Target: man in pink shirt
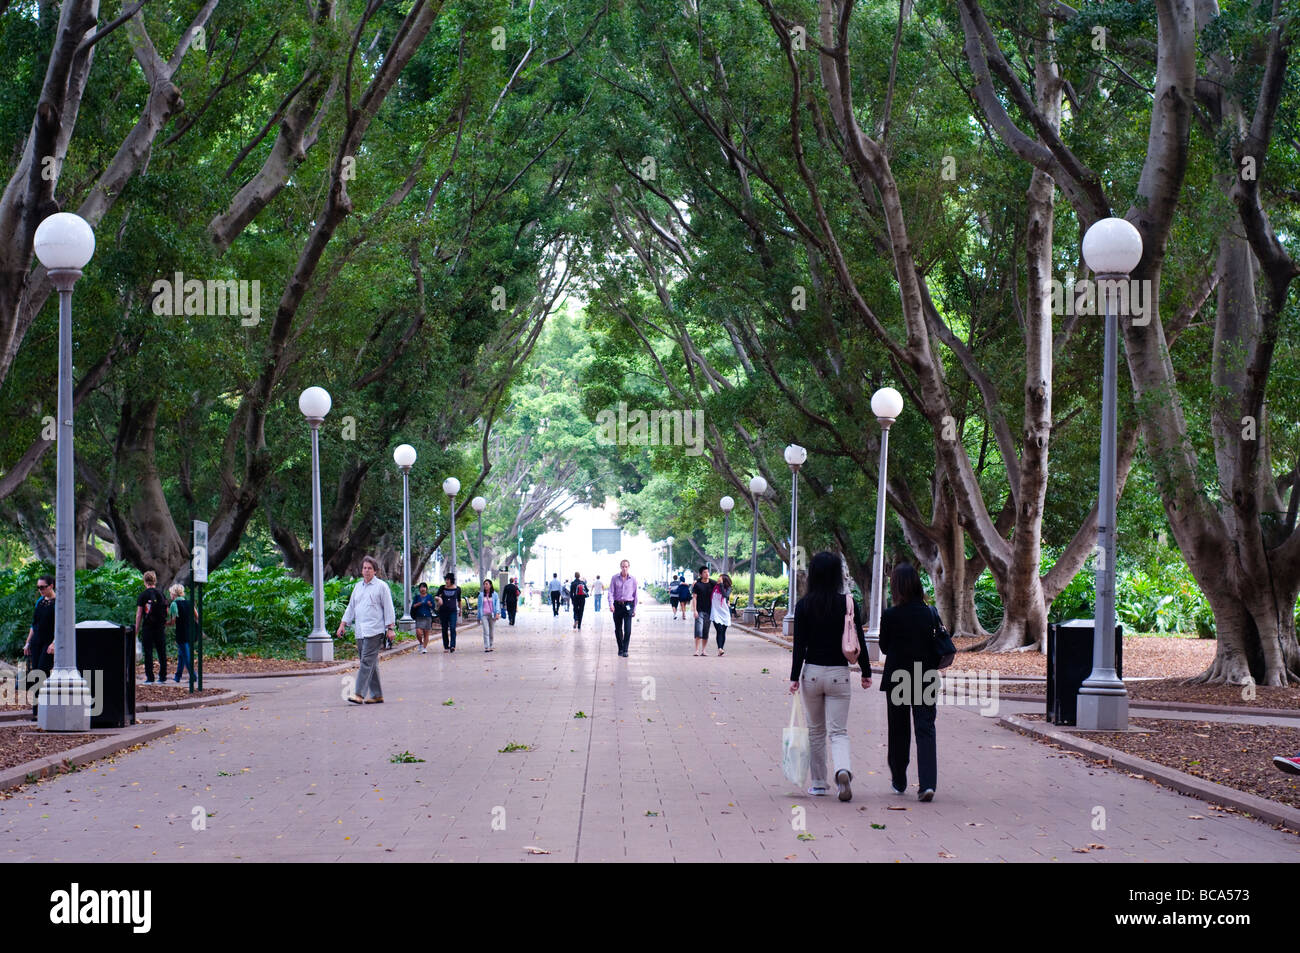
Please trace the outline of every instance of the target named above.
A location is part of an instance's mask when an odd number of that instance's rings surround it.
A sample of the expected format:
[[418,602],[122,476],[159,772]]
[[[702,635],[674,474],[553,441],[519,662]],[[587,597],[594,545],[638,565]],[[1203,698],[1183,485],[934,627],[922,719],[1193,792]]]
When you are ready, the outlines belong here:
[[629,560],[623,560],[620,564],[620,573],[611,580],[608,589],[609,606],[613,617],[619,657],[627,658],[631,631],[631,621],[635,614],[637,599],[637,580],[629,574]]

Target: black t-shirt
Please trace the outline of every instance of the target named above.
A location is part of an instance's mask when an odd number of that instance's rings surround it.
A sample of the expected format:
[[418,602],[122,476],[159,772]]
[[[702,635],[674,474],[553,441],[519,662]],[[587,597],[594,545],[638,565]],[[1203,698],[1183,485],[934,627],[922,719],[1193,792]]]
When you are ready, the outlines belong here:
[[706,583],[698,581],[691,587],[691,593],[695,596],[696,604],[696,610],[702,615],[710,614],[713,591],[719,584],[715,581],[711,580]]
[[39,663],[42,655],[47,652],[52,652],[54,637],[55,607],[55,600],[42,598],[37,601],[34,609],[32,625],[33,632],[32,645],[32,658],[34,663]]
[[151,634],[160,634],[164,628],[167,616],[167,602],[161,591],[154,587],[147,587],[137,599],[137,607],[143,609],[141,628],[142,632],[147,632]]
[[442,602],[439,612],[440,615],[449,615],[453,612],[458,612],[460,607],[461,591],[459,587],[448,587],[444,585],[439,587],[435,594]]
[[192,640],[192,629],[195,623],[193,604],[187,599],[182,598],[175,601],[174,605],[176,610],[176,622],[175,641],[179,644],[189,644]]
[[513,603],[517,602],[520,592],[519,587],[513,583],[508,583],[503,589],[503,594],[504,600],[508,603]]

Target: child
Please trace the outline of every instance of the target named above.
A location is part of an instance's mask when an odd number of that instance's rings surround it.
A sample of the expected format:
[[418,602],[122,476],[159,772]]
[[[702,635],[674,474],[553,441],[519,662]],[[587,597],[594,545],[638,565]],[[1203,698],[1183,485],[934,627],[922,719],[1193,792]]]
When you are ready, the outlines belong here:
[[192,641],[198,623],[197,609],[190,600],[184,598],[185,592],[184,585],[174,583],[169,590],[171,601],[168,611],[167,626],[175,626],[175,638],[177,646],[177,663],[174,681],[179,684],[183,671],[188,667],[191,684],[196,680],[192,654]]

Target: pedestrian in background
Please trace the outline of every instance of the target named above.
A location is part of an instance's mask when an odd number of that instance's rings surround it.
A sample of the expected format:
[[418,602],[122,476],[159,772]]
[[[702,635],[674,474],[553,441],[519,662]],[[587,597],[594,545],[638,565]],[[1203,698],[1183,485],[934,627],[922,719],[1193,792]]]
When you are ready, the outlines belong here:
[[808,571],[806,594],[795,605],[790,694],[802,689],[802,697],[808,720],[811,785],[807,792],[815,797],[827,795],[826,756],[828,741],[840,801],[851,801],[851,779],[850,746],[847,728],[851,694],[849,663],[843,652],[844,627],[851,615],[861,657],[864,661],[862,684],[866,689],[871,683],[860,605],[843,591],[842,559],[838,554],[823,551],[814,556]]
[[680,602],[679,589],[680,579],[675,573],[668,588],[670,600],[670,604],[673,614],[673,619],[676,620],[678,607]]
[[[49,677],[53,664],[53,651],[56,595],[53,576],[41,575],[37,579],[38,598],[34,607],[32,621],[23,650],[28,659],[28,668],[25,689],[30,691],[34,688],[39,690],[39,684],[33,685],[33,673],[41,672],[43,676],[40,683]],[[33,691],[33,718],[37,717],[36,693]]]
[[444,583],[435,593],[437,610],[441,627],[444,652],[454,653],[456,645],[456,630],[459,613],[461,590],[455,583],[454,573],[449,572],[444,575]]
[[548,583],[550,601],[553,609],[553,617],[558,617],[560,609],[562,585],[558,579],[558,574],[553,572],[553,577]]
[[145,658],[145,683],[154,683],[154,668],[153,657],[156,650],[159,661],[159,683],[166,680],[166,655],[165,628],[168,615],[166,598],[156,586],[157,579],[155,571],[150,570],[143,573],[144,590],[138,595],[135,627],[140,636]]
[[629,574],[630,562],[625,559],[620,562],[620,573],[611,580],[609,587],[609,603],[613,618],[615,635],[620,657],[627,658],[630,643],[631,623],[635,615],[637,600],[637,580]]
[[427,645],[431,633],[432,621],[435,609],[435,598],[429,593],[427,583],[421,582],[418,588],[418,594],[411,602],[411,614],[414,620],[420,654],[427,654]]
[[693,611],[695,651],[693,654],[698,657],[704,657],[709,635],[709,624],[713,595],[718,583],[709,580],[709,571],[707,566],[700,566],[697,573],[697,580],[691,588],[691,594],[694,600]]
[[717,586],[713,592],[710,617],[716,634],[717,656],[725,655],[726,632],[731,622],[730,602],[729,601],[732,589],[732,579],[726,572],[720,574]]
[[679,577],[675,593],[681,606],[682,612],[682,618],[684,622],[687,618],[686,610],[692,597],[691,586],[685,580],[685,573]]
[[503,589],[503,599],[506,612],[511,626],[515,625],[516,616],[520,594],[520,588],[516,581],[516,577],[511,577],[508,583]]
[[190,683],[197,679],[194,668],[192,652],[193,637],[198,622],[197,607],[189,600],[185,598],[185,587],[180,584],[173,584],[169,590],[171,600],[168,610],[167,625],[174,628],[174,638],[177,649],[177,657],[174,681],[179,684],[183,673],[188,669]]
[[347,700],[355,704],[384,702],[378,669],[380,647],[395,631],[395,615],[391,590],[387,584],[376,577],[379,567],[377,560],[368,554],[362,560],[362,580],[353,587],[347,608],[335,636],[342,638],[347,625],[354,624],[360,664],[353,693]]
[[483,579],[478,600],[478,618],[482,629],[485,652],[493,652],[494,626],[496,619],[500,617],[501,607],[499,599],[496,595],[493,582],[489,579]]
[[937,690],[925,691],[929,683],[937,686],[939,657],[935,644],[936,626],[940,624],[937,612],[927,605],[919,575],[909,563],[898,563],[890,577],[892,606],[881,615],[879,647],[885,659],[881,690],[887,692],[888,760],[894,793],[906,793],[911,744],[911,724],[915,725],[919,788],[918,799],[926,803],[933,799],[937,782],[937,743],[936,738]]
[[573,608],[574,629],[580,631],[587,595],[586,583],[581,577],[580,572],[575,572],[575,576],[569,587],[569,593]]
[[594,599],[594,612],[600,613],[602,595],[604,591],[604,586],[598,574],[592,587],[592,592]]

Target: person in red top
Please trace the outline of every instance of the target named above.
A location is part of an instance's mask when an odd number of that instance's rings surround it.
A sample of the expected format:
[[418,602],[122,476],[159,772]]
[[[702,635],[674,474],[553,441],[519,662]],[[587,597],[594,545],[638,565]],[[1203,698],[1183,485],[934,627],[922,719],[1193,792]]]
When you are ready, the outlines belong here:
[[637,599],[637,580],[629,574],[629,560],[622,560],[620,564],[620,573],[611,580],[609,587],[609,606],[613,617],[619,657],[628,657],[631,629],[631,621],[635,614]]

